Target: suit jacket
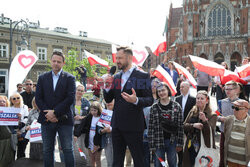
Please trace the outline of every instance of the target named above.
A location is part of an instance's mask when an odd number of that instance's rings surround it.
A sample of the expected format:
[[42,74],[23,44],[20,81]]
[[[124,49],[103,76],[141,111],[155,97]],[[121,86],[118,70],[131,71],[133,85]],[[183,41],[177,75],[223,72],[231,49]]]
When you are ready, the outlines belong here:
[[[175,85],[176,87],[177,83],[177,80],[179,76],[177,71],[175,70],[173,70],[173,77],[172,78]],[[170,69],[163,64],[161,66],[168,72],[171,77],[170,70]]]
[[132,89],[133,87],[138,98],[138,103],[137,105],[128,102],[123,99],[121,95],[121,77],[122,73],[120,72],[115,75],[114,78],[111,89],[110,88],[109,92],[104,91],[104,97],[106,102],[108,103],[115,99],[114,110],[111,122],[112,128],[117,128],[123,131],[133,131],[142,132],[145,128],[145,121],[143,112],[143,108],[149,106],[153,105],[153,99],[152,95],[150,77],[148,73],[138,70],[136,67],[132,72],[130,76],[124,86],[122,91],[132,95]]
[[[224,164],[227,164],[227,156],[229,141],[231,134],[232,129],[234,122],[234,116],[232,115],[230,116],[228,116],[224,124],[224,134],[225,138],[224,145]],[[245,133],[246,154],[245,153],[246,157],[246,162],[249,162],[250,160],[250,116],[248,115],[246,128]]]
[[[188,114],[193,107],[196,103],[196,98],[193,97],[189,95],[188,96],[185,107],[184,111],[184,115],[183,120],[184,122]],[[182,101],[183,95],[181,95],[176,97],[176,102],[178,102],[182,108]]]
[[63,121],[58,120],[60,121],[57,123],[62,124],[73,125],[73,113],[71,110],[70,106],[74,103],[75,97],[75,89],[76,91],[75,82],[75,77],[70,74],[66,72],[62,71],[59,77],[55,90],[55,92],[53,88],[53,84],[52,71],[50,71],[39,76],[36,89],[36,94],[35,96],[37,105],[40,110],[39,119],[38,117],[38,122],[42,124],[47,123],[46,119],[44,110],[54,110],[54,113],[59,120],[63,115],[67,115],[67,119]]

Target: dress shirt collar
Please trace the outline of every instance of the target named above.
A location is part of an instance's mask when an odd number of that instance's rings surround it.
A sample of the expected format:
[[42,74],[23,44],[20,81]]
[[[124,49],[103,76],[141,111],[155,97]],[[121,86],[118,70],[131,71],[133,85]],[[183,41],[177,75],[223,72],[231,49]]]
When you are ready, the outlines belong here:
[[132,65],[132,67],[128,70],[125,72],[123,70],[121,71],[122,75],[125,74],[131,74],[136,67],[137,66]]
[[62,71],[62,68],[56,75],[52,70],[52,77],[59,77]]

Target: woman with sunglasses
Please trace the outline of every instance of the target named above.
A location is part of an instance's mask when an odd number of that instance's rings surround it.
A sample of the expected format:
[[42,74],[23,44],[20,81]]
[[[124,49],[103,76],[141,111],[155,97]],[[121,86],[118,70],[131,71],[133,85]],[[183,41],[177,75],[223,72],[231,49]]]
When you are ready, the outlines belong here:
[[17,145],[17,159],[24,157],[25,157],[25,150],[28,143],[28,140],[26,139],[25,138],[26,133],[25,126],[27,122],[29,113],[28,110],[28,106],[24,105],[22,96],[18,93],[14,93],[10,98],[11,106],[15,108],[20,108],[20,113],[19,118],[20,116],[19,123],[17,133],[18,142]]
[[207,91],[202,90],[197,92],[196,99],[196,105],[192,108],[184,122],[184,133],[186,134],[187,138],[185,145],[183,157],[183,166],[188,167],[193,167],[195,163],[195,159],[199,151],[200,147],[200,135],[201,131],[202,131],[206,147],[210,147],[210,129],[212,129],[213,139],[213,146],[215,149],[214,135],[214,131],[216,126],[217,116],[216,114],[212,112],[210,105],[209,97]]
[[167,84],[162,81],[156,88],[156,94],[158,101],[152,105],[150,113],[148,131],[148,137],[149,145],[150,149],[155,151],[155,167],[159,167],[162,166],[160,161],[158,158],[165,160],[165,153],[167,153],[167,159],[169,167],[176,167],[177,161],[176,153],[182,150],[183,144],[183,133],[182,114],[182,110],[180,105],[176,102],[171,99],[171,91]]
[[[8,126],[0,126],[0,161],[0,167],[4,167],[9,166],[13,161],[14,163],[15,157],[15,148],[13,148],[11,144],[12,142],[11,138],[12,134],[11,131]],[[9,102],[7,97],[5,96],[0,96],[0,107],[9,107]]]

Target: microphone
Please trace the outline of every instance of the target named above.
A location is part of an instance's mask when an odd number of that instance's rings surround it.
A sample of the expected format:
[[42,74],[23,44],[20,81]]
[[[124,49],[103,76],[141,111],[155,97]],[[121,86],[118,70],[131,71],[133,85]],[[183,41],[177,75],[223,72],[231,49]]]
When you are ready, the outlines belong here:
[[116,70],[116,66],[112,66],[110,69],[109,73],[111,76],[115,74]]

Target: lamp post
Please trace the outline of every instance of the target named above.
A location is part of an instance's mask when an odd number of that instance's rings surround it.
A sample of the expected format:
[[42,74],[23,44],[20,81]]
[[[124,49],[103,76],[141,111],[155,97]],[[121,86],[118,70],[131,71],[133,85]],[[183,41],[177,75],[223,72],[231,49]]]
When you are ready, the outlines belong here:
[[[26,41],[26,37],[27,35],[29,39],[30,37],[29,28],[28,24],[25,20],[21,20],[17,22],[12,22],[12,20],[10,20],[10,43],[9,58],[9,62],[11,65],[12,57],[13,40],[14,31],[17,30],[17,37],[18,39],[18,34],[20,31],[21,35],[21,41],[18,41],[17,43],[19,47],[20,45],[22,49],[22,46],[28,47],[29,50],[30,48],[30,44]],[[22,26],[17,26],[20,24]]]

